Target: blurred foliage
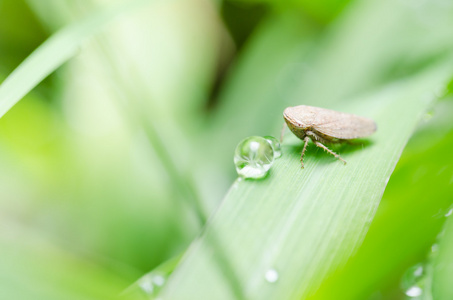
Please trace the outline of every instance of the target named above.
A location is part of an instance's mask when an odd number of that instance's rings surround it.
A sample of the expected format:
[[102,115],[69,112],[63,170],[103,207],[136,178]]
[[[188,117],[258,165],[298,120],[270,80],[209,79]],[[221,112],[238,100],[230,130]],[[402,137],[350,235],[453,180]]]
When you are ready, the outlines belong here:
[[225,2],[254,4],[265,4],[265,5],[281,11],[295,10],[305,18],[316,25],[321,27],[334,20],[349,3],[354,1],[348,0],[329,0],[319,1],[297,0],[286,0],[282,1],[276,0],[231,0]]
[[[136,8],[115,10],[116,5],[129,5],[132,1],[85,0],[78,1],[43,0],[0,0],[0,79],[4,79],[28,56],[38,58],[37,52],[31,53],[49,37],[67,41],[56,45],[44,61],[38,63],[50,72],[73,57],[47,79],[38,64],[23,79],[17,78],[15,89],[26,94],[30,77],[42,82],[6,114],[0,121],[0,299],[113,299],[146,272],[155,290],[147,296],[151,299],[162,285],[157,276],[169,276],[175,267],[179,275],[189,265],[187,254],[181,257],[191,242],[194,250],[206,218],[215,211],[235,177],[232,155],[236,142],[249,135],[278,135],[283,107],[296,104],[336,107],[348,103],[350,110],[367,111],[351,102],[406,82],[440,63],[448,64],[453,48],[453,3],[449,0],[418,1],[274,0],[203,0],[146,0]],[[425,265],[423,299],[451,299],[453,225],[450,215],[453,190],[451,98],[445,97],[426,116],[405,150],[391,178],[375,216],[358,228],[350,228],[346,222],[337,225],[347,234],[356,231],[367,232],[360,247],[352,253],[345,251],[337,255],[348,259],[324,276],[319,287],[314,285],[308,299],[406,299],[400,280],[408,268],[418,263]],[[221,253],[223,246],[215,241],[219,264],[229,283],[236,272]],[[248,228],[244,221],[233,234],[261,237],[270,234],[259,228]],[[311,259],[305,248],[290,254],[286,260]],[[86,37],[71,35],[70,29],[86,23]],[[107,11],[119,18],[106,25],[101,16]],[[57,59],[70,45],[76,47],[62,60]],[[267,254],[260,244],[255,244],[257,256]],[[320,233],[320,241],[327,243],[333,241]],[[138,294],[126,293],[123,297],[137,299]],[[437,96],[442,96],[444,84],[442,80]],[[329,258],[318,266],[320,270],[327,266]],[[206,294],[216,289],[215,285],[206,287]],[[297,148],[287,154],[293,160]],[[224,202],[216,214],[226,211]],[[420,86],[435,78],[427,76]],[[257,210],[254,221],[265,212]],[[259,201],[251,192],[249,201]],[[302,274],[284,274],[297,279]],[[135,285],[126,291],[138,292]],[[228,218],[240,215],[233,211]]]
[[21,61],[25,59],[27,55],[46,39],[48,35],[44,30],[41,24],[28,6],[22,1],[9,1],[0,1],[0,12],[2,16],[0,20],[0,62],[1,60],[0,70],[2,77],[11,72]]

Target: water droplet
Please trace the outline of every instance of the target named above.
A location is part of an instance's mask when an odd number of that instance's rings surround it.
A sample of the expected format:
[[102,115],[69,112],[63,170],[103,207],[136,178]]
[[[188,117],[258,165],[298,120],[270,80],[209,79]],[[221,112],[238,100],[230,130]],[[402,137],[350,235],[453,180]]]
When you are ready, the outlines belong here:
[[423,265],[420,263],[413,266],[406,271],[403,276],[401,283],[401,287],[406,295],[410,297],[416,297],[420,296],[423,292],[423,286],[424,272],[425,274]]
[[139,280],[138,284],[144,293],[150,296],[157,296],[157,295],[164,284],[165,282],[165,278],[163,275],[159,274],[147,274]]
[[431,252],[437,252],[439,248],[439,245],[436,243],[432,245],[431,248]]
[[236,148],[234,157],[234,161],[238,175],[247,178],[255,178],[255,179],[264,177],[268,172],[274,160],[274,151],[270,143],[265,138],[257,136],[251,136],[241,141]]
[[279,277],[279,276],[278,272],[274,269],[270,269],[265,272],[265,278],[268,282],[273,283],[277,281]]
[[270,136],[264,136],[264,137],[271,145],[273,149],[274,153],[274,159],[278,158],[282,156],[281,146],[279,141],[274,137]]
[[153,283],[159,286],[163,286],[164,282],[165,284],[165,279],[164,277],[160,275],[156,275],[155,277],[154,275],[152,282],[153,280]]
[[141,279],[139,283],[138,283],[141,289],[147,294],[153,294],[154,290],[154,285],[151,278],[149,276],[145,276],[145,277]]
[[453,208],[451,208],[445,215],[445,217],[448,217],[453,214]]
[[411,287],[416,284],[417,281],[423,276],[424,270],[423,265],[420,263],[409,268],[404,274],[402,280],[402,285],[403,289],[407,289]]
[[405,294],[410,297],[417,297],[421,295],[423,291],[421,287],[417,286],[413,286],[406,290]]

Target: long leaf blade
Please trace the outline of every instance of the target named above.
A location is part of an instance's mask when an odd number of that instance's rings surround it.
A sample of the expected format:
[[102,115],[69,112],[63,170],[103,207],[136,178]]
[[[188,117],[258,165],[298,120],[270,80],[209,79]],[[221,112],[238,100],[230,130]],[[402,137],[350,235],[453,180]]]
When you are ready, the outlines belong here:
[[[269,177],[262,181],[237,181],[230,190],[217,213],[210,223],[202,239],[196,241],[178,269],[172,276],[164,292],[164,298],[177,299],[232,299],[229,286],[223,278],[222,271],[218,266],[210,244],[211,234],[222,244],[239,279],[247,299],[298,299],[308,296],[328,274],[344,263],[361,243],[395,165],[407,141],[421,116],[435,96],[425,97],[441,82],[445,82],[450,74],[449,62],[413,79],[391,86],[360,102],[338,102],[338,109],[374,118],[378,125],[378,132],[370,138],[370,145],[362,148],[349,146],[340,149],[343,156],[349,163],[345,167],[328,155],[312,149],[306,159],[306,168],[301,171],[299,159],[301,147],[299,140],[293,139],[284,145],[284,156],[276,162]],[[276,283],[266,282],[265,275],[268,270],[276,270],[280,276]]]

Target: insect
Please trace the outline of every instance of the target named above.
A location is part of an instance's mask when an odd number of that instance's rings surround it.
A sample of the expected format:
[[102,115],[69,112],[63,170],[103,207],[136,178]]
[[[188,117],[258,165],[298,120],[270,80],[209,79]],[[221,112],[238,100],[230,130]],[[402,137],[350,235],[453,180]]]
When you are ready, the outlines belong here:
[[[347,162],[323,144],[329,143],[339,143],[353,139],[365,137],[370,135],[376,131],[377,127],[374,121],[370,119],[354,115],[317,107],[301,105],[299,106],[289,107],[284,110],[283,115],[286,124],[294,135],[305,142],[304,143],[300,161],[304,169],[303,159],[310,138],[316,146],[323,149],[334,156],[345,164]],[[281,133],[280,141],[282,141],[285,128],[285,123]]]

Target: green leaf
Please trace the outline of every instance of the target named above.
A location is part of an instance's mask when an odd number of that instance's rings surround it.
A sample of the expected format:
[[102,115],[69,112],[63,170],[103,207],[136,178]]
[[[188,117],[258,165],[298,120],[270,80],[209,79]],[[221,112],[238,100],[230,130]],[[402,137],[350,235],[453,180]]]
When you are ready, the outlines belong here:
[[[306,157],[306,168],[301,172],[299,162],[300,140],[286,145],[286,156],[276,162],[268,178],[259,182],[239,182],[233,186],[209,224],[201,241],[196,241],[172,277],[162,295],[172,298],[204,298],[226,299],[235,298],[231,291],[238,291],[234,283],[239,281],[243,299],[300,299],[314,292],[324,279],[347,261],[361,243],[374,215],[387,182],[405,144],[411,135],[420,117],[426,110],[437,88],[446,83],[451,73],[450,60],[444,60],[445,50],[451,48],[451,32],[445,24],[451,24],[451,10],[429,7],[438,13],[428,28],[420,19],[420,11],[409,9],[406,4],[389,1],[362,1],[355,6],[319,40],[300,35],[305,41],[281,43],[288,46],[280,62],[284,66],[298,65],[290,72],[275,73],[275,57],[263,47],[253,48],[267,54],[258,62],[252,59],[243,63],[250,68],[235,69],[243,80],[232,79],[222,100],[225,104],[213,129],[213,138],[208,140],[219,151],[210,151],[216,155],[229,148],[231,153],[223,159],[231,161],[233,145],[229,141],[235,136],[257,134],[265,135],[281,121],[281,112],[286,105],[307,104],[331,108],[374,118],[378,124],[378,132],[370,138],[370,144],[362,149],[351,147],[338,148],[338,152],[349,162],[345,168],[324,153]],[[236,279],[230,281],[219,266],[217,250],[219,243],[230,262]],[[271,268],[279,272],[280,278],[273,284],[265,282],[264,275]],[[278,41],[279,33],[272,30],[264,44],[270,49],[280,43],[271,44],[271,39]],[[270,75],[256,70],[270,62]],[[279,23],[282,37],[292,37],[283,30],[284,25]],[[426,73],[427,66],[433,66],[437,60],[442,62]],[[420,77],[408,77],[419,72],[424,72]],[[426,43],[424,47],[417,47],[422,39]],[[299,57],[293,53],[301,49]],[[358,99],[351,103],[351,97]]]
[[[446,82],[451,72],[451,62],[447,61],[441,65],[416,77],[392,85],[356,102],[346,101],[338,102],[336,109],[370,117],[378,123],[378,130],[369,140],[369,146],[345,146],[338,150],[349,164],[345,166],[311,146],[306,158],[306,167],[302,170],[299,163],[301,142],[294,138],[283,145],[283,157],[276,161],[267,179],[260,181],[239,180],[231,188],[218,211],[211,220],[202,238],[194,243],[164,290],[163,297],[173,299],[232,299],[231,289],[218,264],[218,258],[213,252],[213,242],[215,238],[214,249],[221,245],[241,286],[245,299],[296,299],[306,297],[315,290],[326,276],[345,262],[361,243],[372,219],[393,169],[409,137],[434,97],[433,90],[441,82]],[[270,283],[265,280],[265,273],[274,268],[279,274],[278,282]]]
[[[401,279],[406,271],[414,265],[420,263],[424,264],[428,255],[436,246],[432,247],[446,219],[444,215],[448,213],[452,204],[451,195],[453,191],[452,179],[453,161],[449,159],[450,150],[453,146],[453,125],[450,120],[453,112],[453,101],[445,101],[437,104],[429,123],[424,123],[411,140],[405,150],[390,180],[375,218],[360,249],[344,266],[323,282],[320,288],[310,299],[331,299],[335,298],[355,300],[368,299],[377,291],[381,291],[384,299],[389,299],[386,294],[394,294],[399,290],[402,297]],[[448,235],[446,234],[440,238],[440,244],[448,243]],[[446,254],[442,260],[438,260],[438,265],[448,265]],[[424,285],[425,292],[430,293],[429,289]],[[434,279],[435,284],[441,280]],[[447,280],[452,277],[441,277]]]

